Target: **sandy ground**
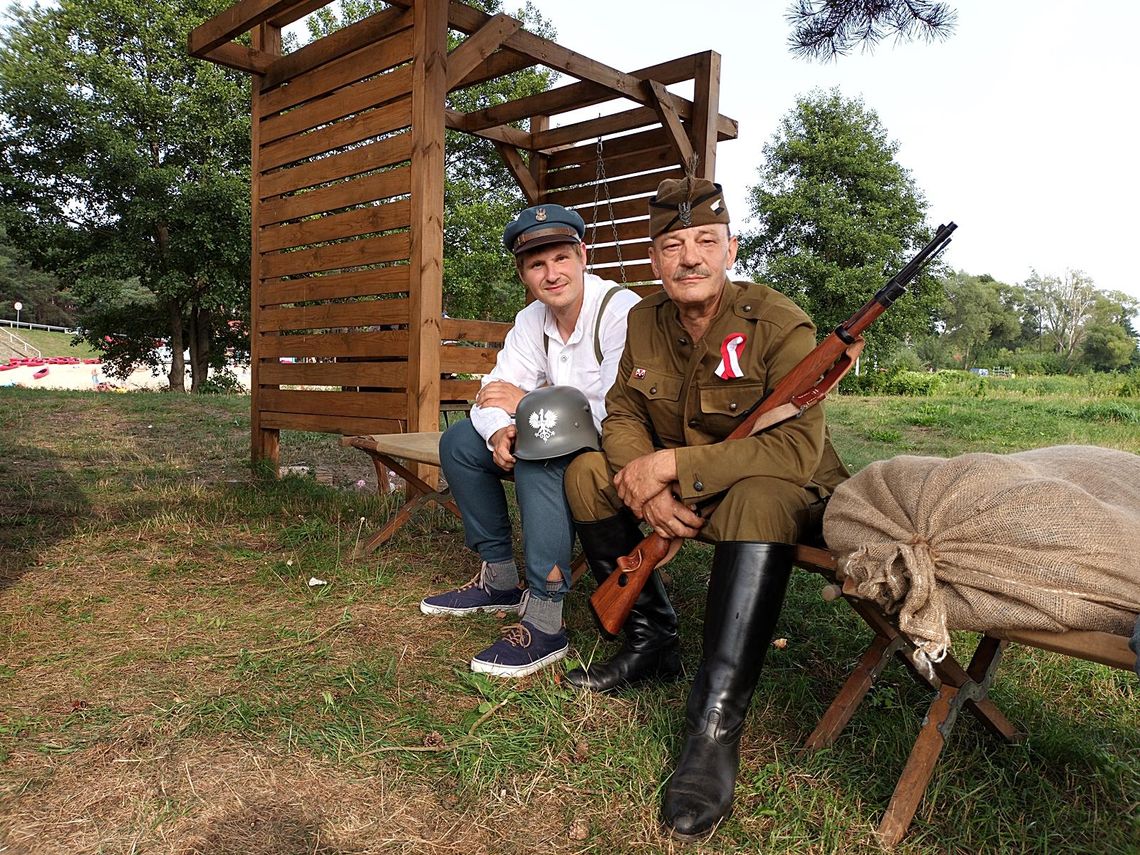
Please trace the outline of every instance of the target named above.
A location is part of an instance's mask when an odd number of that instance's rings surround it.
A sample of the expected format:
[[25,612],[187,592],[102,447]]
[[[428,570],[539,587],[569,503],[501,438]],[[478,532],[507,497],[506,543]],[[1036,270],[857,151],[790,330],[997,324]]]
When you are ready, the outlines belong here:
[[[107,375],[102,365],[88,364],[64,365],[24,366],[0,372],[0,386],[19,386],[31,388],[67,389],[74,390],[94,390],[93,371],[98,370],[100,379],[124,390],[164,390],[168,385],[166,374],[155,377],[149,369],[138,369],[123,381]],[[250,374],[248,366],[235,366],[231,368],[244,388],[249,389]],[[34,379],[33,375],[43,367],[49,368],[48,374],[40,379]],[[191,384],[187,373],[186,388]]]

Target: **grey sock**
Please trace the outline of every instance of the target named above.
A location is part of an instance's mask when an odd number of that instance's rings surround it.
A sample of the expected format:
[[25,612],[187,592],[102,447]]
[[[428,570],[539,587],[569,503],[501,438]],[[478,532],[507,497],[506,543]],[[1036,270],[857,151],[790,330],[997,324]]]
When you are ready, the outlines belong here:
[[516,563],[513,559],[508,561],[496,563],[485,562],[486,566],[485,580],[487,587],[496,590],[507,590],[517,586],[519,581],[519,573]]
[[540,599],[531,592],[524,611],[521,616],[525,621],[546,634],[557,634],[562,629],[562,602],[548,599]]

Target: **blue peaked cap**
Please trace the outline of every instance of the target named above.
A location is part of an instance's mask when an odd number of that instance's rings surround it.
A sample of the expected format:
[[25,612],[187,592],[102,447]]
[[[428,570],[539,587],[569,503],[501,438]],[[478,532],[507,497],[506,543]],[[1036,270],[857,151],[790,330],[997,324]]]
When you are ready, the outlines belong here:
[[544,204],[524,209],[505,229],[503,238],[505,247],[516,255],[543,245],[565,242],[580,242],[585,236],[585,222],[579,214],[560,205],[554,204]]

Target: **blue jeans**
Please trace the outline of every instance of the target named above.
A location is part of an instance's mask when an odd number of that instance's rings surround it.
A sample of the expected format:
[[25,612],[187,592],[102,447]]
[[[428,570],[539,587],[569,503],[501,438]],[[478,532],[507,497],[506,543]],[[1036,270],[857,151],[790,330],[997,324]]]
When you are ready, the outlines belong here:
[[[560,601],[570,589],[570,568],[574,534],[573,523],[563,487],[564,474],[574,454],[541,461],[516,460],[513,473],[522,526],[526,578],[532,597]],[[496,466],[483,438],[465,418],[448,428],[440,440],[441,468],[463,517],[466,545],[488,563],[500,563],[513,560],[511,525],[502,481],[513,474]],[[548,591],[547,576],[556,564],[563,575],[557,591]]]

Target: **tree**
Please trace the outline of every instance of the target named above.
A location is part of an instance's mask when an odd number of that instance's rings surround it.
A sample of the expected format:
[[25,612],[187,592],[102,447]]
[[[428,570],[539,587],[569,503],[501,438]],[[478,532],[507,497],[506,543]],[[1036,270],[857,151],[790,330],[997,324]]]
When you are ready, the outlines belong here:
[[1080,270],[1069,270],[1062,276],[1051,275],[1043,276],[1034,269],[1024,284],[1039,312],[1039,321],[1042,335],[1052,351],[1058,354],[1066,364],[1071,365],[1083,340],[1086,325],[1096,304],[1096,290],[1091,279]]
[[[514,178],[489,140],[450,130],[446,134],[443,303],[445,312],[452,317],[509,321],[522,306],[525,293],[519,283],[511,260],[500,240],[505,227],[526,202]],[[449,93],[447,107],[463,113],[482,109],[549,89],[554,75],[547,70],[525,69]],[[325,36],[342,27],[375,13],[381,6],[378,0],[342,0],[340,14],[331,5],[310,16],[306,24],[313,39]],[[513,13],[532,32],[550,39],[556,36],[552,27],[530,6]],[[491,15],[503,12],[503,0],[466,0],[470,4]],[[459,44],[460,36],[450,33],[449,50]]]
[[940,315],[944,337],[961,355],[962,368],[970,368],[977,364],[978,358],[989,349],[999,347],[1018,336],[1021,326],[1019,314],[1002,300],[1003,289],[1009,289],[987,275],[973,276],[959,270],[943,280],[945,299]]
[[66,326],[74,325],[74,309],[58,278],[51,274],[33,268],[19,261],[17,248],[9,240],[2,224],[0,224],[0,317],[15,318],[14,303],[22,302],[21,319],[26,322]]
[[183,349],[190,349],[192,390],[200,388],[211,365],[221,366],[231,321],[247,313],[249,236],[248,172],[249,154],[248,84],[239,74],[186,55],[186,30],[229,5],[229,0],[172,0],[158,4],[134,4],[111,0],[61,0],[58,6],[12,9],[13,23],[0,38],[0,197],[15,214],[8,225],[37,266],[52,270],[72,284],[87,339],[125,366],[153,351],[156,339],[168,339],[172,356],[168,379],[172,389],[183,389]]
[[898,42],[920,37],[928,41],[949,37],[956,23],[956,12],[945,3],[928,0],[798,0],[786,15],[793,29],[788,41],[792,52],[805,58],[831,59],[846,54],[858,44],[869,50],[886,37],[894,35]]
[[1136,332],[1130,322],[1140,308],[1140,302],[1121,292],[1098,292],[1090,317],[1084,328],[1080,362],[1095,371],[1116,371],[1126,368],[1140,360]]
[[[742,234],[740,258],[741,267],[794,299],[813,319],[820,330],[829,330],[846,319],[881,287],[885,275],[900,267],[931,236],[924,224],[926,201],[908,172],[894,160],[898,145],[890,141],[875,112],[858,100],[845,98],[836,90],[814,92],[798,99],[769,144],[764,147],[758,185],[749,188],[750,212],[759,222],[757,229]],[[867,333],[868,346],[875,342],[884,350],[931,329],[933,312],[942,300],[937,278],[929,271],[912,284],[909,295],[895,304]]]

